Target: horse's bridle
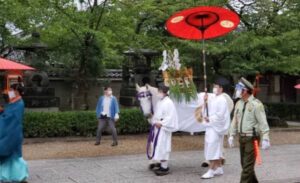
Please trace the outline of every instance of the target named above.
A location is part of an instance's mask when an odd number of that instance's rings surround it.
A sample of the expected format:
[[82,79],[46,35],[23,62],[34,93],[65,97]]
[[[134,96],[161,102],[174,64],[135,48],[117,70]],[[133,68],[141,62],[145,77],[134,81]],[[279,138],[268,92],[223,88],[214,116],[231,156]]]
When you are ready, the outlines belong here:
[[144,92],[140,92],[137,94],[137,98],[139,99],[148,97],[152,97],[152,95],[150,91],[142,91]]
[[[151,114],[153,115],[154,112],[153,107],[152,99],[152,95],[150,91],[141,91],[143,92],[139,92],[137,95],[137,99],[140,99],[149,97],[151,102]],[[142,107],[140,105],[140,109],[143,111]]]

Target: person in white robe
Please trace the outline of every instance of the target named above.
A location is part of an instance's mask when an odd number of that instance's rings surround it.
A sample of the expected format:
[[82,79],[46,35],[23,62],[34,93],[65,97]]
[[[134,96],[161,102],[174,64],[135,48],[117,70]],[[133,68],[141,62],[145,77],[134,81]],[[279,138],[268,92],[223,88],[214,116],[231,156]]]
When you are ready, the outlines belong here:
[[[209,101],[207,106],[203,112],[204,119],[204,123],[206,127],[205,140],[205,147],[204,151],[206,160],[210,161],[209,170],[201,178],[206,179],[212,178],[217,175],[223,175],[224,173],[222,166],[222,162],[221,161],[223,157],[223,144],[224,136],[227,132],[230,125],[230,110],[228,107],[227,101],[224,95],[222,95],[223,91],[222,83],[214,84],[213,92],[216,96],[210,96],[211,98]],[[207,101],[207,94],[205,99]]]
[[159,133],[158,134],[158,136],[154,154],[152,160],[156,161],[160,161],[160,168],[155,170],[155,174],[159,176],[168,174],[169,172],[168,161],[170,156],[171,148],[172,132],[174,132],[178,130],[178,118],[175,106],[172,100],[169,98],[168,93],[168,87],[164,86],[163,86],[159,88],[159,94],[158,94],[160,99],[156,105],[156,107],[154,115],[152,119],[152,123],[155,127],[155,134]]

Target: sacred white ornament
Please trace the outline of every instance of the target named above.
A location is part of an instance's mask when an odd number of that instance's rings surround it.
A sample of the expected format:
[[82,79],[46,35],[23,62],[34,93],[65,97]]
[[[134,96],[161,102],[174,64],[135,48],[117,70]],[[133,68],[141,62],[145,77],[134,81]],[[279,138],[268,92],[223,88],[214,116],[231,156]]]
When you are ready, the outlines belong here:
[[167,56],[168,58],[167,52],[168,51],[164,50],[162,56],[163,54],[163,61],[159,69],[160,70],[165,71],[168,67],[168,61]]
[[184,18],[184,16],[176,16],[178,17],[174,17],[171,21],[171,23],[176,23],[181,22]]
[[225,28],[230,28],[234,27],[234,23],[232,21],[228,20],[224,20],[220,22],[220,25]]
[[173,55],[174,55],[173,59],[174,65],[177,71],[178,70],[182,67],[181,66],[179,56],[179,54],[178,49],[174,49],[174,51]]

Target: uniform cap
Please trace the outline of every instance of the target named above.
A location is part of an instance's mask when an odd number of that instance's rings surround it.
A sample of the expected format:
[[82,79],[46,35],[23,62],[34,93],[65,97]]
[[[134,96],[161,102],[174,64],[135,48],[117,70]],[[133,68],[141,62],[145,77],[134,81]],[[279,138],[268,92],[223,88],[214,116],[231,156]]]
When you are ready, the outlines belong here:
[[240,81],[243,85],[244,83],[244,86],[248,89],[249,89],[253,90],[254,88],[252,84],[247,80],[243,77],[241,77]]

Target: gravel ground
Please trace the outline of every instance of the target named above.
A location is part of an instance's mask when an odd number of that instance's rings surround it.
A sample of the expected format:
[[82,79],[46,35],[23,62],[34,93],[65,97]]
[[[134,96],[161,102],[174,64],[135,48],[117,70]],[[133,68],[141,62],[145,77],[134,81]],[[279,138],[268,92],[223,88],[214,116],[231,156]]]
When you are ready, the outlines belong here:
[[[115,147],[110,146],[112,142],[111,136],[104,136],[100,146],[94,146],[94,138],[64,138],[42,139],[25,139],[25,143],[23,147],[23,155],[26,160],[47,159],[73,158],[84,157],[95,157],[102,156],[121,155],[138,154],[145,153],[147,134],[137,135],[119,136],[119,145]],[[202,150],[204,143],[204,135],[199,135],[191,136],[186,134],[184,135],[177,135],[179,134],[173,136],[172,143],[172,150],[175,151]],[[300,130],[283,131],[274,129],[271,133],[271,144],[275,145],[284,144],[300,144]]]

